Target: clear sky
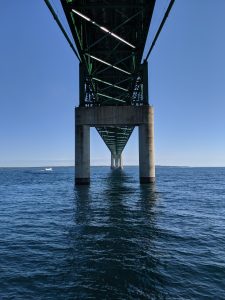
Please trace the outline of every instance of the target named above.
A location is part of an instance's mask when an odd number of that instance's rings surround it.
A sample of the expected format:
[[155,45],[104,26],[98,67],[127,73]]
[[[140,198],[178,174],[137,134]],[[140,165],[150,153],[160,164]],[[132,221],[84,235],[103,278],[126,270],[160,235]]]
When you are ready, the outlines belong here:
[[[78,104],[78,62],[47,8],[42,0],[22,0],[18,1],[0,1],[0,166],[74,165],[74,106]],[[155,127],[156,163],[162,165],[217,166],[225,166],[225,4],[225,0],[176,0],[172,11],[149,59],[149,82],[150,102],[155,107]],[[110,163],[110,153],[95,130],[91,129],[91,164],[105,165]],[[138,134],[135,130],[124,151],[124,164],[138,164]],[[148,45],[149,46],[154,30],[158,24],[164,8],[169,0],[158,0],[158,13],[154,16],[153,31],[150,35]],[[56,7],[59,0],[54,0]]]

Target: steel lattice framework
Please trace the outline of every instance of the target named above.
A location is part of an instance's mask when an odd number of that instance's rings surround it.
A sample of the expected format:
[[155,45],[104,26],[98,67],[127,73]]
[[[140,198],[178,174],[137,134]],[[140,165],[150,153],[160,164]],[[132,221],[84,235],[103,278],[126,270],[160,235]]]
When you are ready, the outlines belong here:
[[[139,106],[148,104],[148,69],[147,62],[141,63],[144,49],[151,21],[155,3],[155,0],[61,0],[62,5],[79,54],[80,62],[79,76],[80,80],[80,101],[79,105],[88,107],[93,106],[120,105],[130,105]],[[119,123],[117,127],[98,127],[96,128],[113,155],[120,155],[124,148],[133,130],[133,127],[122,127]]]

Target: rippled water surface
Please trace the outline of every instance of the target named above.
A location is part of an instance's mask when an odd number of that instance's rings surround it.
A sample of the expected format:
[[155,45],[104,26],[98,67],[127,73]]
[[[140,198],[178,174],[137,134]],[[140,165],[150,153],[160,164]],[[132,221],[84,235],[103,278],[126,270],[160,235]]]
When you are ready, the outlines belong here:
[[92,167],[92,181],[90,187],[80,186],[74,190],[73,181],[73,168],[56,168],[47,172],[39,168],[13,169],[0,169],[0,299],[152,299],[225,299],[225,168],[175,168],[157,167],[157,181],[155,186],[140,185],[138,179],[138,167],[126,167],[123,172],[113,171],[106,167]]

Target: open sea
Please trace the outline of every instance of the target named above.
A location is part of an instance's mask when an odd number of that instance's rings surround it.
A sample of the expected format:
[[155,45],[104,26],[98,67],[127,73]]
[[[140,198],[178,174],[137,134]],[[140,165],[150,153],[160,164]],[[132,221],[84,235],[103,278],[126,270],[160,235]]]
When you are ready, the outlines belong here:
[[225,299],[225,168],[202,168],[158,167],[156,185],[139,185],[138,167],[127,167],[122,171],[112,171],[107,167],[91,167],[91,186],[81,186],[74,188],[74,167],[56,167],[51,171],[46,171],[42,168],[0,168],[0,299],[26,300],[69,299],[197,299]]

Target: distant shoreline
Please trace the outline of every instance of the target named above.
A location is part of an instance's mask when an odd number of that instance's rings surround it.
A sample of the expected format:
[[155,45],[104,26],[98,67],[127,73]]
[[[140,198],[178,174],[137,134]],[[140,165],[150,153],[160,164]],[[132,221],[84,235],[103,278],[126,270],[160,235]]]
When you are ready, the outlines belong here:
[[[56,168],[67,168],[76,167],[73,165],[52,165],[43,165],[39,166],[0,166],[0,169],[12,169],[37,168],[49,168],[47,167]],[[225,166],[181,166],[171,165],[173,166],[167,165],[156,165],[156,168],[225,168]],[[110,167],[110,165],[92,165],[89,167]],[[139,167],[139,165],[124,165],[125,169],[127,167]]]

